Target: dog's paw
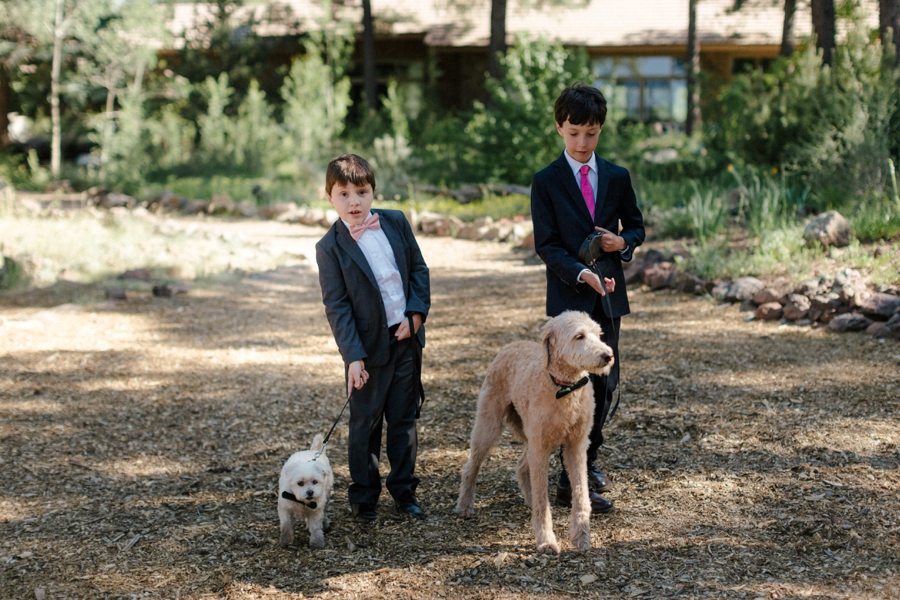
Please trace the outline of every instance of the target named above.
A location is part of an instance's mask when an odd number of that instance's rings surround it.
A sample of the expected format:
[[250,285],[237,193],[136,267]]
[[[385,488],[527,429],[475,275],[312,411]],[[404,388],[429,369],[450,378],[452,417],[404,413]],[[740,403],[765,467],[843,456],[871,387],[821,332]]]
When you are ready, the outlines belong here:
[[537,545],[537,552],[543,554],[551,554],[558,555],[560,552],[560,548],[557,542],[549,542]]
[[310,535],[309,545],[311,548],[315,548],[320,549],[325,547],[325,541],[324,536],[321,531]]
[[463,506],[457,505],[453,510],[455,514],[462,518],[467,518],[471,517],[475,515],[474,506]]
[[280,540],[280,544],[282,548],[287,548],[293,544],[293,535],[289,535],[289,536],[282,534]]
[[577,551],[585,551],[589,550],[591,546],[590,533],[589,531],[579,531],[571,533],[570,540]]

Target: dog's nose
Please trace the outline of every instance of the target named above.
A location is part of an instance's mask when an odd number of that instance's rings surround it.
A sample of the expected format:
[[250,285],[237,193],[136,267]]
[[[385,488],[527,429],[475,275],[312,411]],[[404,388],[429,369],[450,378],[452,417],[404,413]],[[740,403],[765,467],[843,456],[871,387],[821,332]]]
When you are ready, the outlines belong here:
[[310,489],[309,488],[306,492],[306,496],[310,498],[314,496],[314,491]]
[[600,358],[604,364],[609,364],[613,359],[613,355],[610,351],[609,353],[602,353]]

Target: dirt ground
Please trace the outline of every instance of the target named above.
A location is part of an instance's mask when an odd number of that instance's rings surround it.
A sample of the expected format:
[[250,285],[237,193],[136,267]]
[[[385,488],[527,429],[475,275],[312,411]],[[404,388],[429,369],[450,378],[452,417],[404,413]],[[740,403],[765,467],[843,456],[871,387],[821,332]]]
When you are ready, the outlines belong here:
[[286,457],[329,429],[343,404],[341,364],[322,309],[312,247],[324,230],[270,222],[202,223],[265,241],[310,259],[217,284],[194,285],[188,294],[165,298],[134,294],[126,302],[107,302],[89,286],[57,286],[48,290],[0,296],[0,598],[631,598],[900,598],[900,345],[856,335],[745,321],[737,307],[673,293],[631,289],[632,314],[623,320],[621,407],[608,426],[608,445],[599,463],[612,476],[615,513],[592,518],[592,550],[577,554],[566,541],[567,511],[554,507],[554,525],[564,550],[558,557],[536,555],[529,513],[518,493],[513,468],[520,448],[506,433],[480,475],[475,518],[461,521],[452,513],[480,382],[497,350],[511,341],[537,338],[543,317],[544,269],[531,255],[505,245],[438,238],[419,239],[431,271],[433,298],[424,363],[427,400],[420,423],[419,492],[429,518],[417,523],[397,516],[385,492],[375,526],[353,524],[346,500],[346,414],[327,449],[337,477],[326,550],[310,550],[299,527],[296,548],[279,548],[276,508],[277,475]]

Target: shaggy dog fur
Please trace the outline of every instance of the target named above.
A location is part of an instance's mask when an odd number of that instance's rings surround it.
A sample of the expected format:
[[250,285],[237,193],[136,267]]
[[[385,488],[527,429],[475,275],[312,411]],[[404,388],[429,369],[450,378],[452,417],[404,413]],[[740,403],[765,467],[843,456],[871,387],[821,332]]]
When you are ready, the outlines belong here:
[[462,470],[460,493],[455,512],[462,517],[474,514],[475,483],[480,467],[499,437],[505,420],[515,437],[526,443],[517,465],[517,479],[526,504],[532,509],[532,523],[539,552],[558,554],[560,549],[553,531],[548,494],[548,468],[550,454],[562,444],[565,448],[563,459],[572,483],[572,507],[568,537],[577,550],[590,549],[590,520],[591,510],[588,492],[586,454],[594,409],[593,386],[589,383],[557,400],[557,388],[550,376],[567,383],[577,382],[590,373],[607,375],[614,361],[612,349],[601,341],[601,328],[586,313],[567,311],[545,323],[542,329],[542,344],[524,341],[506,345],[499,353],[490,366],[479,395],[468,460]]
[[[309,545],[315,548],[325,547],[324,533],[330,529],[326,508],[333,487],[333,473],[328,459],[324,451],[314,459],[316,453],[323,448],[323,436],[317,435],[314,439],[310,450],[294,453],[286,462],[282,469],[279,482],[278,514],[280,521],[280,540],[283,547],[293,544],[293,518],[304,519],[310,534]],[[291,494],[297,501],[283,497],[284,492]]]

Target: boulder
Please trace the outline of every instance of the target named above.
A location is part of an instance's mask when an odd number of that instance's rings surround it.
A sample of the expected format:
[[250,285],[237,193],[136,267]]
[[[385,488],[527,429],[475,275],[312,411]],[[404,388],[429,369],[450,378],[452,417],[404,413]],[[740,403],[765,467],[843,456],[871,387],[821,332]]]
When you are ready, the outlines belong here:
[[533,231],[523,239],[519,245],[519,248],[526,250],[534,250],[535,248],[534,235]]
[[765,287],[754,294],[752,300],[755,305],[760,305],[779,302],[785,295],[773,288]]
[[874,322],[861,314],[857,313],[847,313],[836,316],[829,324],[829,328],[834,331],[840,332],[857,331],[864,331]]
[[710,292],[714,299],[721,302],[724,301],[727,295],[730,288],[730,282],[720,282],[715,284],[712,288]]
[[134,197],[125,194],[114,192],[112,192],[98,197],[96,200],[96,205],[101,208],[126,207],[132,207],[138,203]]
[[678,274],[676,266],[673,262],[666,261],[647,266],[642,273],[642,281],[646,284],[653,290],[666,288],[674,286],[677,280]]
[[165,190],[147,201],[147,209],[158,212],[163,211],[177,211],[182,209],[187,202],[186,198],[167,190]]
[[693,274],[686,272],[678,272],[676,276],[675,288],[681,292],[696,295],[704,294],[705,289],[703,280]]
[[207,208],[208,204],[205,200],[194,199],[186,202],[182,208],[182,210],[185,214],[192,215],[202,214],[207,212]]
[[236,206],[234,201],[229,194],[215,194],[211,198],[207,207],[208,213],[216,215],[231,214],[235,211]]
[[630,284],[635,282],[642,278],[642,274],[645,264],[645,260],[642,258],[636,258],[631,261],[623,264],[624,278],[626,284]]
[[135,269],[125,271],[116,277],[117,279],[122,280],[150,281],[152,279],[152,275],[149,270],[145,268]]
[[788,320],[795,321],[806,318],[811,305],[809,298],[801,294],[789,294],[783,309],[783,317]]
[[744,302],[752,299],[756,293],[764,288],[764,283],[760,280],[754,277],[742,277],[733,281],[730,285],[723,300],[733,302]]
[[856,307],[861,305],[866,300],[870,294],[860,273],[853,269],[846,269],[836,275],[831,290],[832,293],[836,293],[842,302],[852,307]]
[[900,296],[896,296],[877,292],[870,295],[859,307],[859,312],[875,320],[883,321],[887,320],[900,311]]
[[836,211],[828,211],[816,217],[806,224],[803,235],[809,245],[813,245],[816,241],[826,247],[832,246],[837,247],[848,246],[850,239],[850,229],[844,217]]
[[263,205],[258,208],[258,214],[259,218],[267,220],[274,219],[281,214],[297,208],[296,204],[292,202],[286,203],[276,203]]
[[777,320],[781,318],[783,313],[783,306],[777,302],[768,302],[758,306],[754,314],[757,320]]
[[485,235],[490,231],[494,223],[492,217],[486,216],[475,219],[473,222],[464,224],[462,228],[458,231],[457,237],[461,239],[472,240],[474,241],[484,239]]
[[253,218],[257,216],[258,212],[255,200],[245,199],[236,204],[235,211],[238,215],[247,218]]
[[900,340],[900,314],[896,314],[888,320],[885,324],[885,326],[891,333],[894,338]]

